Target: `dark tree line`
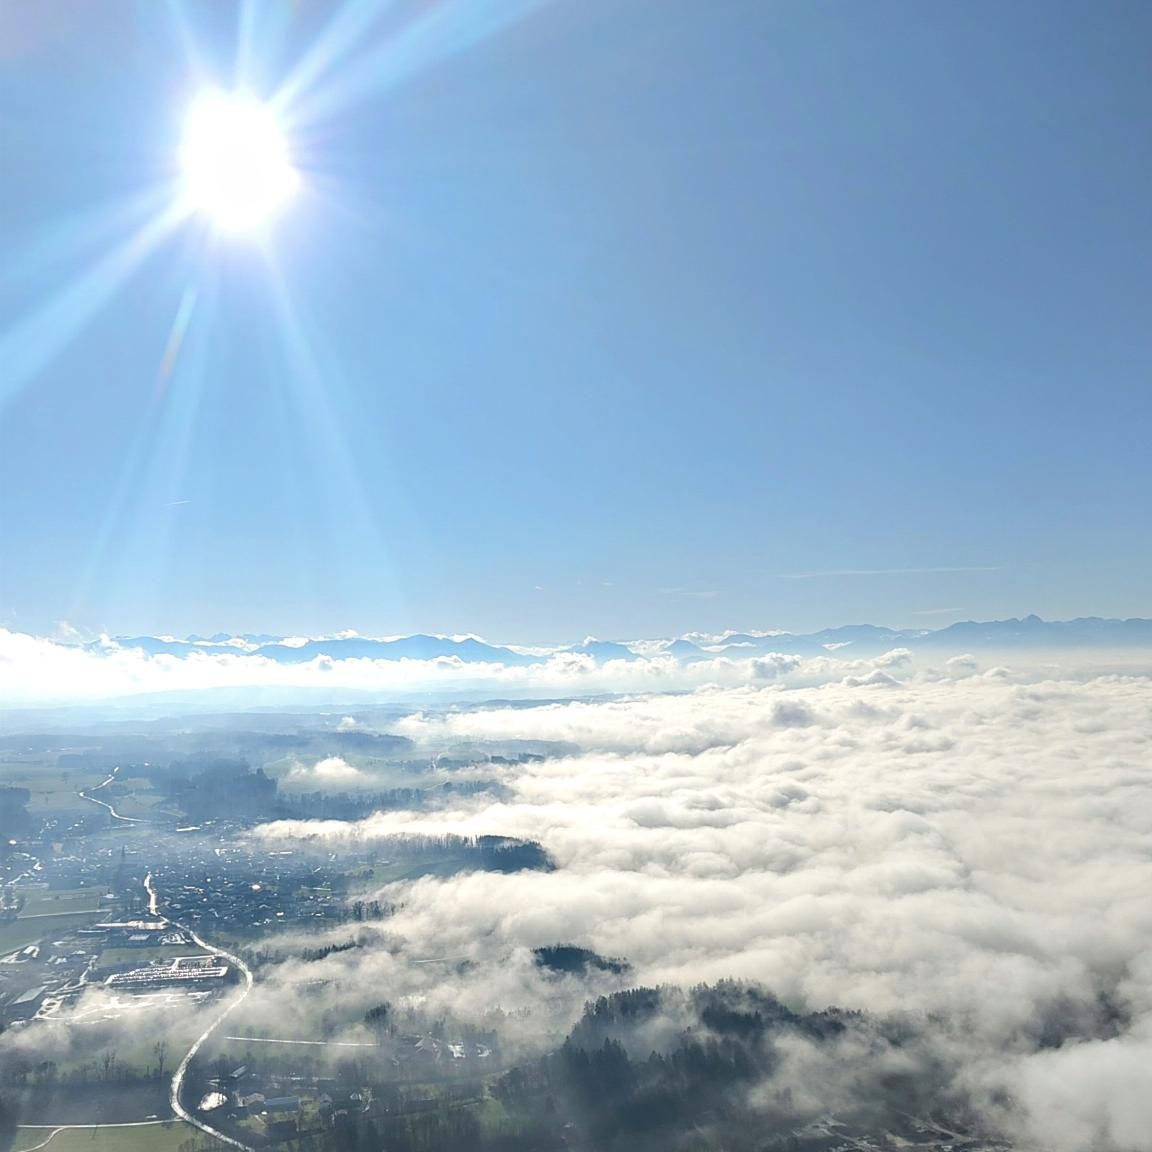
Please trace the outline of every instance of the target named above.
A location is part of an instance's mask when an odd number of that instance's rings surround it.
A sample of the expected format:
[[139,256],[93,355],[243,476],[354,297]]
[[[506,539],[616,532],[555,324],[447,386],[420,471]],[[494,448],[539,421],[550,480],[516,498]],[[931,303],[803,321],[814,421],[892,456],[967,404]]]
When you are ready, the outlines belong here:
[[277,787],[276,781],[265,774],[261,767],[252,772],[246,760],[204,759],[172,762],[168,767],[153,766],[148,769],[149,781],[190,819],[199,821],[220,818],[269,818],[275,814]]
[[317,791],[281,795],[277,805],[278,815],[285,818],[308,819],[358,820],[379,811],[408,811],[432,808],[454,798],[483,794],[503,795],[506,790],[495,781],[448,781],[428,788],[404,787],[358,793]]
[[556,944],[533,949],[534,960],[539,967],[553,972],[582,975],[590,971],[603,971],[617,974],[621,974],[629,970],[630,966],[627,961],[617,958],[606,958],[591,950],[571,945]]

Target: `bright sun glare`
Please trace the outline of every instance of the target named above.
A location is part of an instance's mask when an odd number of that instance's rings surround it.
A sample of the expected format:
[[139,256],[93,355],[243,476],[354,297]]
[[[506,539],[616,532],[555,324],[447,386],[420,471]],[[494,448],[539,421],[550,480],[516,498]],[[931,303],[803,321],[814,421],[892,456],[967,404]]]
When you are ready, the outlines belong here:
[[269,221],[294,194],[300,179],[292,164],[284,134],[270,109],[253,99],[213,92],[200,96],[190,107],[185,123],[181,159],[186,193],[191,207],[209,217],[219,229],[232,233],[250,231]]

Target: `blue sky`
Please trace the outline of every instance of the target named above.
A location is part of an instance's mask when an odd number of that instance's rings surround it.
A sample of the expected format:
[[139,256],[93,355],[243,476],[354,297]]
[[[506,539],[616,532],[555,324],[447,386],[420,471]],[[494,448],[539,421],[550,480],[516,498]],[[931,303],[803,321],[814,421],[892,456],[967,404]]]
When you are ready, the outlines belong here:
[[[1132,2],[768,3],[763,0],[590,0],[254,5],[147,3],[0,6],[0,625],[47,634],[60,622],[116,632],[476,631],[504,641],[654,635],[720,627],[809,628],[862,620],[902,626],[1014,615],[1152,615],[1149,470],[1152,241],[1150,5]],[[289,136],[304,188],[262,246],[182,222],[117,279],[118,256],[164,207],[186,105],[204,83],[232,84],[240,57],[250,87],[272,94],[327,30],[360,27],[345,56],[296,93]]]

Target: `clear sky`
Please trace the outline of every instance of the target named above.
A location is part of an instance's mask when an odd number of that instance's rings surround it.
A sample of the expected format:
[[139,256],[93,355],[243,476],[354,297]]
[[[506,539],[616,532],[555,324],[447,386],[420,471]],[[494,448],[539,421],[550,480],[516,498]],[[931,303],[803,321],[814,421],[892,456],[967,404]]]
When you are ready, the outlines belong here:
[[[121,632],[473,631],[507,641],[671,634],[701,627],[811,628],[854,621],[927,626],[1009,615],[1151,615],[1152,315],[1152,6],[1145,0],[872,0],[554,0],[388,0],[248,5],[0,0],[0,625],[47,634],[59,624]],[[261,96],[280,92],[301,190],[263,239],[219,236],[189,218],[160,233],[187,105],[204,85],[233,86],[238,75]]]

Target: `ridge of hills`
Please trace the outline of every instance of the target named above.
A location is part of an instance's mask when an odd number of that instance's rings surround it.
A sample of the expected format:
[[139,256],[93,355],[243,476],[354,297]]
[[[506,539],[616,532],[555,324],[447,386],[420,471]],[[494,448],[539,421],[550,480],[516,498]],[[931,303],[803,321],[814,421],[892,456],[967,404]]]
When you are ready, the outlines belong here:
[[[724,656],[737,657],[779,652],[807,655],[824,655],[848,650],[853,656],[901,647],[917,650],[1120,648],[1152,648],[1152,620],[1143,618],[1117,619],[1088,616],[1065,621],[1050,621],[1031,615],[995,621],[962,621],[940,629],[895,629],[869,624],[846,625],[808,633],[728,633],[708,644],[682,637],[663,642],[654,653],[691,661]],[[302,664],[316,659],[437,660],[521,666],[542,663],[558,655],[582,656],[598,662],[641,659],[640,653],[626,643],[588,638],[579,644],[532,651],[489,643],[472,636],[445,636],[426,634],[381,638],[352,635],[296,639],[264,635],[232,636],[220,632],[208,639],[147,636],[115,637],[82,645],[92,651],[107,650],[110,643],[121,649],[139,649],[147,654],[187,658],[198,654],[256,656],[282,664]]]

